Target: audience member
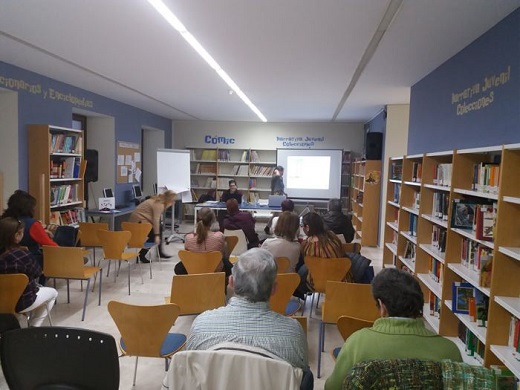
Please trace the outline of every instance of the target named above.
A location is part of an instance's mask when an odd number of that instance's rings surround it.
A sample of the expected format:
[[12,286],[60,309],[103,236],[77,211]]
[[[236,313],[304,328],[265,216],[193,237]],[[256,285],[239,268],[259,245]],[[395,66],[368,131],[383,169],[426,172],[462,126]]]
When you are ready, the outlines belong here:
[[298,262],[300,254],[300,243],[294,239],[299,228],[299,218],[297,214],[289,211],[283,211],[279,217],[274,232],[276,237],[266,239],[260,248],[268,250],[274,257],[287,257],[290,263],[288,270],[281,270],[284,272],[296,272],[296,266]]
[[255,230],[255,220],[250,213],[241,211],[239,209],[237,199],[229,199],[226,204],[228,215],[224,218],[221,230],[224,231],[225,229],[232,230],[242,230],[244,233],[248,242],[248,249],[259,246],[259,237]]
[[350,218],[342,212],[342,205],[340,199],[335,198],[329,200],[328,207],[328,212],[323,217],[323,221],[326,227],[330,230],[336,234],[343,234],[346,242],[349,243],[354,239],[355,232]]
[[[270,218],[265,227],[264,230],[266,234],[273,235],[274,233],[275,227],[279,217],[279,215],[277,215]],[[293,212],[294,210],[294,203],[291,199],[286,199],[282,201],[281,206],[281,210],[282,212],[286,211]],[[299,228],[298,231],[297,235],[299,235]]]
[[277,166],[274,170],[271,180],[271,194],[274,195],[285,195],[285,185],[283,181],[283,178],[284,170],[283,166]]
[[[155,195],[139,204],[129,217],[129,222],[147,222],[152,224],[152,229],[149,234],[148,242],[153,242],[158,245],[161,243],[161,218],[166,209],[170,207],[174,204],[176,197],[176,192],[167,189],[165,192]],[[143,263],[149,263],[145,256],[149,249],[142,249],[139,254],[139,260]]]
[[221,202],[226,202],[230,199],[236,199],[237,203],[240,204],[242,203],[242,194],[239,190],[238,192],[236,181],[232,179],[228,181],[229,189],[222,192],[221,198]]
[[15,309],[19,313],[31,312],[30,321],[29,325],[37,327],[41,326],[54,304],[58,294],[55,289],[48,287],[38,286],[37,282],[42,273],[42,268],[31,252],[20,246],[24,233],[24,224],[20,221],[12,217],[8,217],[0,219],[0,274],[16,274],[21,273],[28,276],[29,282],[18,302]]
[[[216,218],[214,213],[209,207],[202,207],[197,214],[197,223],[195,233],[188,233],[185,237],[185,249],[192,252],[203,252],[218,251],[225,255],[225,241],[223,233],[219,231],[215,232],[210,229]],[[187,271],[181,261],[175,266],[174,270],[177,275],[187,274]],[[215,271],[216,272],[221,272],[225,271],[224,262],[220,262]]]
[[338,356],[333,373],[327,380],[325,386],[325,390],[341,389],[344,378],[354,365],[362,361],[377,359],[401,359],[412,358],[434,360],[450,359],[454,361],[462,361],[461,355],[457,346],[451,341],[426,329],[422,317],[424,300],[422,291],[417,280],[407,272],[397,269],[385,268],[372,280],[372,294],[381,313],[381,318],[375,321],[372,327],[363,329],[354,333],[347,339]]

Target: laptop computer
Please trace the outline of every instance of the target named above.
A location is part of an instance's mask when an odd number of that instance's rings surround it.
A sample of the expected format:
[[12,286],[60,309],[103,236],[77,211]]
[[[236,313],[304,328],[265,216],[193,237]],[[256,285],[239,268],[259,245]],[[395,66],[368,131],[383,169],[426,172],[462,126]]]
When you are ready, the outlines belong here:
[[281,207],[281,203],[286,199],[286,195],[269,195],[268,202],[268,206],[271,207]]

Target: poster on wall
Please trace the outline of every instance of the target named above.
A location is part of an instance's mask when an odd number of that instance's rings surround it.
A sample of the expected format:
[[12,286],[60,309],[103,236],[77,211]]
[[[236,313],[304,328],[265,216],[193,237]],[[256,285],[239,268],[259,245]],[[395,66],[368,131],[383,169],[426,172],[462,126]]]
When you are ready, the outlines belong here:
[[121,141],[118,141],[117,146],[117,183],[123,184],[124,183],[140,183],[142,174],[141,167],[141,149],[139,144]]

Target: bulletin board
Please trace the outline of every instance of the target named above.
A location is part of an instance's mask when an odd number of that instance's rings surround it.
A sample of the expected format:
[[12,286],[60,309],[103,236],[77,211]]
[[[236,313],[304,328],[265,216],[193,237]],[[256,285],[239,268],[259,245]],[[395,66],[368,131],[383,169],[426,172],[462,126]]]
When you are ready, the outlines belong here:
[[117,183],[140,183],[142,174],[141,165],[141,149],[140,144],[121,141],[118,141],[117,146]]

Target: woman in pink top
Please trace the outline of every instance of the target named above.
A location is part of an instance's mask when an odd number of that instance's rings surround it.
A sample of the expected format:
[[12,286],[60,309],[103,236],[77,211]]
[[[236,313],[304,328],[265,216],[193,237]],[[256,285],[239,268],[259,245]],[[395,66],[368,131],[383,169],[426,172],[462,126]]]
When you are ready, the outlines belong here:
[[[201,252],[220,251],[224,257],[225,249],[225,241],[223,233],[219,231],[211,231],[210,229],[215,220],[215,215],[211,209],[207,207],[203,207],[197,214],[197,223],[195,233],[190,233],[185,236],[185,249],[194,252]],[[181,261],[174,268],[176,275],[187,274],[187,271]],[[216,272],[220,272],[224,271],[224,263],[221,261],[217,267]]]

